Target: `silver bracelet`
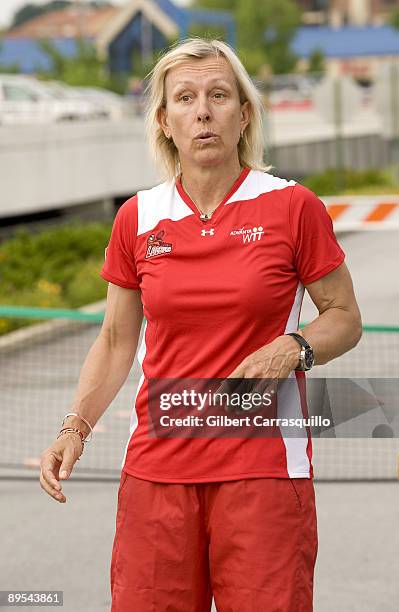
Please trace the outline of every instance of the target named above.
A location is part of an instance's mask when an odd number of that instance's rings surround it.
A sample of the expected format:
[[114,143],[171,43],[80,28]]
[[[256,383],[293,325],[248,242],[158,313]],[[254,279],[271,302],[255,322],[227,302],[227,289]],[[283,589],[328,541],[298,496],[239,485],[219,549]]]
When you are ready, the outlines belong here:
[[65,415],[62,422],[62,425],[64,425],[65,419],[69,416],[76,416],[80,418],[81,420],[85,422],[90,429],[89,437],[84,440],[84,442],[90,442],[92,438],[93,434],[93,429],[89,422],[83,417],[80,415],[76,413],[69,413]]

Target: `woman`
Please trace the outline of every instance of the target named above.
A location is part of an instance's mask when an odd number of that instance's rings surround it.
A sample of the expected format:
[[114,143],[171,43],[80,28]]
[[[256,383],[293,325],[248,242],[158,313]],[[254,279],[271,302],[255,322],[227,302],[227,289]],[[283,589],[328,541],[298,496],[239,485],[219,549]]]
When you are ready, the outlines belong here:
[[[109,282],[105,317],[102,329],[84,363],[71,415],[65,417],[59,438],[42,455],[40,486],[61,503],[66,501],[58,480],[69,475],[82,450],[82,442],[118,392],[132,366],[144,312],[145,326],[138,357],[143,369],[135,401],[139,425],[131,433],[123,459],[111,569],[112,612],[185,611],[209,611],[213,594],[218,612],[266,610],[283,612],[308,612],[312,610],[314,566],[317,552],[317,531],[310,438],[281,434],[273,437],[220,437],[153,436],[154,412],[148,405],[149,382],[154,379],[187,378],[293,379],[281,407],[297,417],[307,414],[300,391],[305,369],[325,363],[354,347],[361,337],[361,318],[343,253],[334,236],[332,224],[320,199],[302,185],[270,175],[263,163],[262,99],[233,50],[223,42],[193,38],[176,45],[160,58],[151,73],[146,121],[151,149],[165,174],[165,181],[151,189],[140,191],[122,205],[116,216],[101,275]],[[301,331],[297,329],[305,286],[320,315]]]

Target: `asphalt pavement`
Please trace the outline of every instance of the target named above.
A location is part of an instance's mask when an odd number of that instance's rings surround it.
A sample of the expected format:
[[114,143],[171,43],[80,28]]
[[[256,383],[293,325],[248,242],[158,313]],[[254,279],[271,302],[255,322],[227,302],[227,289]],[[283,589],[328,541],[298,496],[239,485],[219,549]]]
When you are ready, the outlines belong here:
[[[115,524],[118,482],[73,481],[73,477],[63,485],[67,500],[65,504],[60,504],[44,493],[37,480],[0,480],[2,551],[0,565],[0,590],[63,590],[64,605],[62,609],[66,612],[109,612],[111,601],[109,571]],[[315,578],[315,612],[397,612],[399,597],[399,532],[398,527],[399,483],[315,483],[318,518],[319,546]],[[189,612],[182,601],[181,612]]]

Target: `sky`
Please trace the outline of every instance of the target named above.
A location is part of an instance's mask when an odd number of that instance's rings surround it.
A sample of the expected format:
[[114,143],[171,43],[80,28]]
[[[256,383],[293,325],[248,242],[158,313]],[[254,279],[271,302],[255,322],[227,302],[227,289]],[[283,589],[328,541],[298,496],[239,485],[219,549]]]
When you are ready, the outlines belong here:
[[[34,4],[38,5],[46,3],[46,0],[0,0],[0,27],[7,27],[10,23],[15,11],[22,7],[23,5],[28,4]],[[116,5],[120,5],[127,4],[129,0],[109,0]],[[187,5],[189,2],[189,0],[174,0],[177,5]],[[81,3],[84,4],[86,0],[81,0]]]

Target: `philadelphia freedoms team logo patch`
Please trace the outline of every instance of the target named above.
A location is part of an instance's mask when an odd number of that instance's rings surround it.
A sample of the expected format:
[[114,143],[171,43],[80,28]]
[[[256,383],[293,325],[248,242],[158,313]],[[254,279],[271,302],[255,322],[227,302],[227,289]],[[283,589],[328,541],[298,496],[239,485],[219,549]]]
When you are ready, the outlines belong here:
[[165,233],[165,230],[160,230],[155,234],[150,234],[147,240],[147,248],[145,257],[146,259],[157,256],[165,254],[171,252],[172,248],[172,244],[163,241],[163,237]]

